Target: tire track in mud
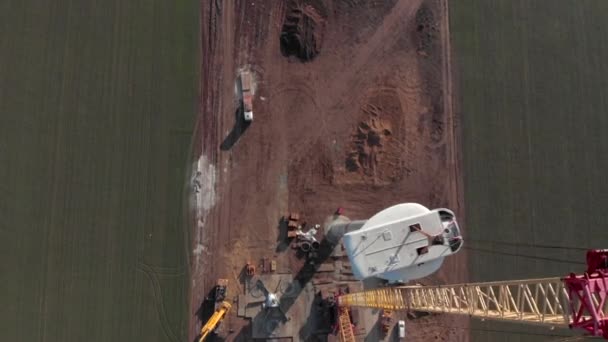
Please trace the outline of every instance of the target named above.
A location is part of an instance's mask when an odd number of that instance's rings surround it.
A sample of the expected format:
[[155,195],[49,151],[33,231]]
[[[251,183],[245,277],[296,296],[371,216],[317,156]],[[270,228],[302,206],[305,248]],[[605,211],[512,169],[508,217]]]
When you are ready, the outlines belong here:
[[[351,108],[353,103],[358,103],[357,111],[363,105],[361,92],[356,89],[366,89],[370,86],[365,84],[372,80],[372,76],[380,73],[386,66],[372,61],[383,57],[393,48],[400,38],[399,32],[403,31],[403,24],[404,18],[413,18],[423,0],[402,0],[397,2],[384,18],[371,36],[364,44],[360,44],[356,47],[352,65],[348,68],[349,72],[339,72],[329,79],[332,80],[328,84],[328,92],[338,94],[338,96],[330,98],[320,96],[318,102],[314,96],[314,106],[330,111],[334,108]],[[338,116],[320,116],[319,118],[323,129],[313,132],[308,136],[310,141],[318,139],[323,135],[328,135],[328,128],[336,125],[336,120],[344,120]],[[405,77],[408,81],[410,73],[415,71],[405,70]],[[414,86],[419,84],[423,81],[419,80],[413,83],[409,81],[408,85]],[[399,93],[403,108],[411,107],[403,105],[403,97]],[[399,92],[400,87],[393,87],[395,91]],[[413,93],[414,89],[408,89],[407,93]],[[289,86],[301,91],[300,87]],[[351,84],[345,88],[344,84]],[[416,64],[412,69],[417,68]]]
[[[214,66],[213,70],[205,74],[205,78],[216,78],[216,83],[212,95],[214,99],[215,106],[209,108],[207,113],[214,124],[214,138],[206,141],[203,147],[210,165],[213,165],[215,182],[214,186],[215,202],[203,215],[205,216],[201,229],[201,244],[207,248],[208,253],[214,253],[221,256],[222,241],[226,241],[226,235],[230,236],[231,226],[222,229],[224,218],[229,216],[230,206],[219,204],[218,198],[230,190],[230,183],[223,172],[218,172],[218,165],[222,165],[224,160],[223,155],[219,154],[219,143],[227,130],[232,124],[234,105],[233,97],[235,72],[234,62],[235,42],[234,36],[235,24],[235,9],[233,0],[223,0],[221,6],[221,19],[220,36],[218,40],[221,44],[218,52],[211,57]],[[210,263],[210,258],[203,258],[203,262],[200,266],[202,273],[197,275],[195,279],[202,279],[202,288],[211,285],[205,274],[216,274],[216,270],[220,266],[217,259]]]
[[[459,131],[459,124],[453,104],[453,95],[452,62],[450,38],[450,30],[449,5],[448,0],[439,0],[439,6],[441,15],[442,77],[443,108],[445,120],[444,142],[447,149],[447,166],[449,170],[447,184],[445,191],[447,200],[457,213],[460,220],[465,222],[465,208],[463,188],[463,182],[461,163],[461,143]],[[467,251],[461,251],[462,255],[457,255],[459,262],[454,262],[451,264],[454,269],[452,269],[448,278],[450,282],[458,282],[463,283],[469,281],[468,268],[468,255]],[[469,331],[470,319],[465,318],[456,318],[459,326],[463,328],[456,337],[463,341],[468,341],[470,335]]]
[[[215,95],[219,100],[218,110],[214,112],[216,119],[217,138],[224,136],[224,132],[232,123],[233,113],[229,113],[234,109],[233,95],[235,71],[234,62],[234,53],[235,41],[234,37],[235,23],[234,19],[235,15],[234,0],[224,0],[222,3],[221,28],[222,44],[221,49],[221,53],[217,60],[218,64],[216,70],[220,70],[220,80],[217,88],[220,93]],[[231,227],[229,226],[225,229],[220,229],[222,222],[226,216],[226,210],[230,210],[229,206],[221,206],[216,209],[220,211],[211,220],[216,220],[215,229],[204,229],[208,232],[213,232],[212,238],[208,240],[210,244],[209,248],[213,247],[217,248],[221,246],[220,242],[225,240],[225,235],[230,236]],[[216,181],[215,190],[216,196],[220,193],[219,189],[226,191],[225,187],[229,188],[229,183],[222,172],[217,172],[217,166],[222,164],[223,158],[218,153],[217,145],[220,140],[216,138],[216,140],[209,142],[209,148],[213,150],[213,156],[212,160],[216,171]],[[216,263],[207,266],[211,268],[211,273],[215,272]]]
[[[169,340],[177,342],[183,340],[183,336],[178,336],[171,328],[171,324],[168,319],[162,295],[162,288],[158,276],[159,275],[152,266],[142,262],[137,262],[135,266],[136,270],[142,272],[148,279],[152,288],[152,294],[161,329],[165,335]],[[182,276],[185,273],[181,273]],[[171,275],[172,277],[177,275]]]
[[[202,75],[208,75],[201,78],[203,84],[202,105],[199,117],[200,136],[202,136],[200,160],[204,160],[205,167],[200,171],[203,179],[214,179],[213,189],[214,193],[218,194],[218,186],[221,181],[217,178],[218,152],[217,143],[222,135],[224,126],[223,113],[226,107],[222,99],[227,87],[225,80],[230,77],[224,62],[231,64],[231,58],[225,57],[232,52],[233,40],[231,32],[233,12],[233,2],[229,0],[210,2],[210,8],[208,14],[209,29],[210,39],[207,46],[203,46],[202,56],[209,56],[209,59],[203,59]],[[209,225],[208,217],[213,208],[207,208],[200,210],[201,203],[196,203],[197,208],[200,212],[197,218],[196,227],[196,238],[192,247],[200,245],[209,248],[217,239],[217,230],[205,228]],[[204,274],[198,273],[203,269],[206,274],[213,265],[205,263],[201,264],[195,262],[193,266],[193,278],[200,279]],[[203,18],[207,17],[203,12]],[[205,196],[209,194],[201,194]]]
[[[320,137],[324,135],[329,136],[328,124],[325,116],[320,113],[323,113],[321,107],[316,99],[316,90],[307,84],[303,84],[284,83],[278,85],[277,90],[267,96],[269,103],[272,103],[273,98],[286,95],[284,94],[295,94],[306,99],[314,108],[315,112],[321,114],[317,116],[319,125],[317,130],[317,134],[312,134],[308,132],[300,143],[289,147],[296,149],[290,153],[297,155],[304,152],[306,148]],[[277,105],[269,108],[273,118],[283,113],[276,113],[285,109]]]
[[[222,205],[218,198],[224,195],[230,197],[230,175],[219,171],[226,161],[230,159],[231,152],[220,154],[219,146],[227,128],[233,124],[235,106],[233,98],[235,72],[234,61],[236,57],[235,44],[240,45],[235,39],[235,4],[232,0],[215,0],[209,4],[208,10],[201,13],[201,21],[209,33],[209,40],[202,46],[201,89],[201,103],[197,135],[200,139],[201,144],[199,160],[205,160],[203,170],[199,170],[203,179],[212,179],[213,203],[202,209],[202,203],[196,203],[198,213],[194,228],[196,231],[194,240],[191,247],[196,261],[191,267],[192,272],[190,281],[189,306],[191,313],[195,311],[207,287],[212,286],[213,277],[222,269],[221,261],[222,257],[223,241],[229,241],[232,227],[223,224],[230,215],[230,205]],[[191,341],[198,332],[194,328],[197,321],[195,317],[190,317],[188,337]],[[206,257],[212,252],[217,256],[213,258]],[[200,257],[201,252],[206,254]],[[204,28],[202,34],[206,33]]]
[[[218,0],[212,1],[201,1],[201,38],[200,97],[199,115],[196,123],[195,138],[195,152],[194,157],[197,161],[201,158],[205,159],[209,165],[217,165],[218,153],[217,143],[221,130],[218,113],[221,113],[221,98],[218,90],[221,90],[222,78],[217,71],[221,70],[222,60],[221,46],[222,42],[222,25],[218,25],[223,20],[223,4]],[[190,273],[188,297],[189,303],[189,313],[195,312],[206,282],[205,274],[209,272],[212,265],[208,263],[200,263],[198,259],[190,263]],[[195,219],[191,221],[193,232],[189,251],[194,251],[200,245],[207,247],[216,239],[216,231],[207,228],[209,211],[199,212],[199,203],[194,203]],[[188,340],[192,340],[197,333],[194,327],[197,319],[190,315],[188,326]],[[217,193],[217,181],[213,186]],[[190,254],[195,258],[194,252]]]
[[151,271],[155,274],[160,275],[166,277],[177,277],[185,275],[186,271],[184,267],[176,267],[158,266],[154,266],[149,264],[142,261],[138,261],[137,264],[138,268],[140,266],[147,269]]
[[[331,83],[329,84],[330,92],[339,94],[338,98],[342,99],[341,105],[350,101],[359,94],[351,89],[360,89],[368,74],[376,74],[377,69],[382,69],[384,65],[377,63],[369,63],[372,58],[379,58],[387,52],[401,38],[397,33],[396,27],[402,24],[405,18],[412,18],[422,2],[422,0],[399,0],[385,17],[369,39],[367,39],[367,43],[357,47],[355,55],[349,68],[350,72],[346,73],[338,73]],[[350,87],[344,87],[344,84],[350,84]],[[369,65],[375,66],[370,70]]]
[[[455,116],[456,115],[453,105],[453,97],[452,62],[450,38],[450,34],[449,5],[448,0],[441,0],[442,24],[442,47],[443,54],[442,58],[443,62],[443,83],[444,111],[446,114],[446,126],[450,128],[447,132],[448,136],[446,137],[449,147],[449,151],[450,163],[454,171],[450,173],[450,192],[453,197],[454,203],[460,211],[459,216],[464,218],[464,207],[462,187],[462,183],[459,175],[461,175],[459,146],[460,148],[459,128],[459,124]],[[468,275],[466,275],[464,281],[468,280]]]

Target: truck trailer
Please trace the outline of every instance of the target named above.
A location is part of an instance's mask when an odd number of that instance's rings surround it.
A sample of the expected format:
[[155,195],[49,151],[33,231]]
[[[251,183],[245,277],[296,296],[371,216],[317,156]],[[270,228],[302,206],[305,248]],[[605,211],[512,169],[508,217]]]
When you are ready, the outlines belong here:
[[253,85],[251,73],[247,71],[240,72],[240,81],[242,98],[243,110],[243,119],[247,122],[251,122],[253,119],[253,110],[252,106],[253,98],[253,92],[252,85]]

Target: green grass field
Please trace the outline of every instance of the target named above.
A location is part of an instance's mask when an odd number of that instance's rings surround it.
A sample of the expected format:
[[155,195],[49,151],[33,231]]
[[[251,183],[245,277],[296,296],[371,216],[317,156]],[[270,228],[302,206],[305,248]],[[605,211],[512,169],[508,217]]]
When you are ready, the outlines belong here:
[[4,0],[0,4],[0,245],[0,295],[3,299],[0,314],[0,341],[185,341],[188,314],[187,295],[188,230],[184,219],[183,200],[191,137],[195,118],[198,81],[198,2],[189,0],[157,1]]
[[[466,215],[471,280],[482,281],[567,275],[571,271],[584,271],[584,252],[573,248],[559,249],[541,248],[550,245],[555,246],[608,248],[608,232],[603,215],[604,206],[608,201],[608,184],[606,180],[608,141],[608,47],[605,40],[608,35],[608,0],[460,0],[450,2],[452,39],[455,57],[454,66],[457,80],[463,130]],[[528,328],[524,325],[483,323],[473,323],[473,341],[530,341],[557,340],[569,331]]]

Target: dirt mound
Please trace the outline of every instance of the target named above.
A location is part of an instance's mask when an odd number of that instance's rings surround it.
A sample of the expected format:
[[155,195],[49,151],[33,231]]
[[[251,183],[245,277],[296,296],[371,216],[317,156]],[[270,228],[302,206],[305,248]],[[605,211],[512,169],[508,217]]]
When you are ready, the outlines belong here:
[[303,62],[308,62],[315,58],[319,53],[321,49],[325,27],[325,19],[321,10],[311,4],[308,4],[297,1],[293,1],[288,4],[280,38],[280,43],[282,54],[287,57],[294,56]]
[[404,129],[400,127],[402,122],[400,118],[403,114],[397,94],[393,91],[385,91],[373,95],[361,109],[366,118],[356,126],[351,142],[351,149],[345,161],[346,177],[352,179],[374,184],[387,184],[400,180],[403,176],[403,170],[401,158],[403,146],[402,142]]
[[[378,162],[378,156],[382,154],[382,149],[392,133],[390,122],[381,119],[374,113],[369,119],[358,124],[357,131],[353,137],[354,150],[350,152],[346,162],[346,169],[352,172],[361,171],[367,175],[373,175],[376,170]],[[370,106],[370,110],[377,111],[378,108]]]

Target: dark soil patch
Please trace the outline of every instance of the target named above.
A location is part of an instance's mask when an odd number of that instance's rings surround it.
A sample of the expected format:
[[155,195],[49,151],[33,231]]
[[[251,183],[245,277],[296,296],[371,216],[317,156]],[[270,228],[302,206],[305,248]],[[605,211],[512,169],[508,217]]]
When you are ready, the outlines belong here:
[[417,45],[417,49],[420,54],[427,55],[431,54],[436,46],[438,46],[440,34],[439,25],[436,19],[432,8],[425,2],[421,6],[418,10],[415,17],[415,40]]
[[322,11],[316,6],[298,1],[291,1],[287,7],[286,13],[282,28],[280,39],[281,52],[286,57],[295,56],[302,62],[308,62],[313,60],[320,52],[322,44],[325,27],[325,18]]

